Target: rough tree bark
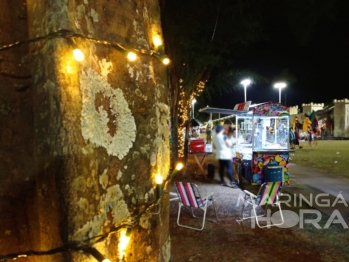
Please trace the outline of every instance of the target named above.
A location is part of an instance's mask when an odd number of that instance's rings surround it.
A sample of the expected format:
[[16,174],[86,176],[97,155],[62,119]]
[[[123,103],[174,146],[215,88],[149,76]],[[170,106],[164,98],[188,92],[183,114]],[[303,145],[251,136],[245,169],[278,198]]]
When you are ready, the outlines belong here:
[[[125,54],[107,45],[95,43],[83,38],[66,39],[54,38],[30,44],[28,54],[28,46],[1,52],[1,58],[17,61],[12,68],[0,64],[0,70],[10,70],[12,74],[28,75],[29,70],[18,69],[17,62],[26,57],[30,63],[30,79],[13,80],[8,78],[0,84],[2,115],[1,144],[1,192],[0,207],[8,215],[0,218],[0,243],[0,254],[23,252],[27,250],[48,250],[73,242],[80,242],[112,231],[123,224],[133,228],[130,243],[124,254],[125,261],[170,261],[170,241],[168,228],[169,204],[167,192],[161,200],[161,211],[159,215],[153,215],[152,210],[142,213],[156,198],[154,176],[159,173],[166,180],[170,166],[169,135],[168,121],[169,117],[169,102],[166,84],[166,69],[160,61],[152,56],[142,55],[134,62],[127,61]],[[36,37],[61,29],[67,29],[89,37],[116,42],[139,49],[157,49],[151,42],[154,35],[162,36],[158,2],[154,0],[128,1],[39,1],[30,0],[26,2],[6,0],[0,4],[2,27],[0,32],[8,37],[1,37],[1,44],[26,39]],[[120,234],[116,232],[94,246],[112,261],[119,261],[118,246]],[[93,261],[87,253],[65,252],[54,255],[28,258],[25,261]],[[73,59],[72,51],[75,44],[85,55],[85,60],[79,63]],[[24,15],[22,20],[17,18],[21,11]],[[22,88],[30,83],[31,78],[32,84],[30,88]],[[17,85],[22,92],[15,92]]]

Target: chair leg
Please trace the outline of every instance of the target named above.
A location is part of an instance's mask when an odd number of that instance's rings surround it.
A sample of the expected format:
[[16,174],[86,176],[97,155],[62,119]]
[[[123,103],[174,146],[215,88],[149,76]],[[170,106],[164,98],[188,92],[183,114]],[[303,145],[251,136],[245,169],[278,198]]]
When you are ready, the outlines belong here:
[[[211,201],[213,206],[216,218],[216,221],[219,221],[218,216],[214,202],[214,201],[213,197],[212,199],[208,200]],[[195,215],[192,206],[191,208],[191,212],[193,217],[199,219],[203,219],[203,217],[197,216]],[[215,220],[211,219],[209,219],[207,218],[208,221],[215,222]],[[209,205],[208,206],[208,201],[206,204],[207,206],[205,207],[206,210],[207,209]],[[204,208],[202,208],[203,211],[204,209]]]
[[260,225],[258,219],[258,217],[261,217],[259,216],[255,218],[257,219],[256,220],[258,227],[262,228],[266,227],[277,226],[282,225],[284,224],[284,220],[282,212],[280,203],[278,202],[277,202],[273,204],[277,205],[280,213],[281,218],[281,222],[279,223],[275,223],[275,224],[273,223],[269,225],[268,224],[263,226]]
[[219,222],[217,211],[215,206],[215,202],[213,198],[212,199],[212,203],[214,210],[217,222],[218,220]]
[[[207,208],[207,204],[205,207],[204,211],[203,222],[201,228],[197,228],[184,225],[180,224],[180,215],[181,209],[183,206],[180,202],[179,205],[177,220],[177,224],[178,226],[186,228],[195,230],[202,231],[204,227],[206,215]],[[193,215],[193,210],[192,213]],[[200,218],[199,216],[198,218]]]
[[[265,214],[265,210],[262,211],[264,211],[263,214],[259,215],[257,215],[257,213],[256,209],[257,205],[253,204],[253,200],[254,201],[250,195],[249,197],[248,195],[250,202],[247,201],[245,196],[244,201],[244,202],[239,219],[236,220],[236,222],[240,224],[240,222],[241,222],[245,220],[252,219],[258,219],[258,217],[263,217]],[[250,212],[251,212],[250,216],[244,216],[244,212],[246,203],[252,205],[252,208]],[[257,223],[258,225],[258,220]]]
[[285,224],[284,223],[284,219],[281,208],[281,204],[278,202],[276,202],[275,205],[277,205],[280,213],[281,221],[280,223],[274,224],[273,225],[273,226],[277,226]]

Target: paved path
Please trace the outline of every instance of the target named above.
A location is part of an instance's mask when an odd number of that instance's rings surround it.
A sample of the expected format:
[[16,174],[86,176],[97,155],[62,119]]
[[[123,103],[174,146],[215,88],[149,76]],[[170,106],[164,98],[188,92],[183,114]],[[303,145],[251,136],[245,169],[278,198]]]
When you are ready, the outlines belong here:
[[[349,227],[349,179],[340,178],[328,173],[324,173],[308,167],[300,166],[290,162],[291,184],[285,187],[284,191],[297,197],[301,194],[311,203],[311,206],[329,215],[330,216],[337,208]],[[335,200],[340,192],[345,200],[339,199]],[[320,193],[329,195],[319,196]],[[330,202],[330,207],[325,201]],[[347,206],[342,203],[346,202]],[[336,204],[332,206],[335,202]]]

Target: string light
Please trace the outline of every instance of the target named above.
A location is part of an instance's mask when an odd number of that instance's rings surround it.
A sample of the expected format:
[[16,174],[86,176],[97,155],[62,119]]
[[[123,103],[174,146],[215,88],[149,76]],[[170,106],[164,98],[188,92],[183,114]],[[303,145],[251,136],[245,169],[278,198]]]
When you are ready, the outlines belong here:
[[[97,250],[92,247],[95,244],[101,242],[105,240],[111,235],[120,232],[120,237],[118,246],[119,256],[121,260],[125,255],[125,251],[130,240],[132,229],[145,213],[151,212],[155,206],[159,205],[159,201],[160,202],[164,192],[162,190],[160,196],[156,200],[151,203],[132,220],[132,222],[122,224],[112,229],[107,233],[90,238],[83,241],[77,242],[72,242],[60,247],[51,250],[43,251],[35,251],[31,250],[23,252],[17,253],[13,253],[5,255],[0,255],[0,261],[2,262],[8,259],[14,259],[27,257],[34,256],[45,256],[52,255],[60,253],[73,251],[86,253],[91,255],[95,257],[99,262],[110,262],[109,258],[106,258]],[[176,166],[175,170],[170,174],[166,180],[162,182],[164,189],[169,184],[174,174],[183,168],[183,164],[179,162]],[[97,251],[99,254],[97,256]]]
[[83,61],[84,59],[84,55],[80,49],[74,49],[73,52],[74,58],[78,61]]
[[162,62],[164,65],[168,65],[170,63],[170,59],[166,57],[164,58],[163,58]]
[[137,55],[133,52],[129,52],[127,55],[128,60],[133,61],[135,61],[137,59]]
[[158,36],[154,36],[153,38],[153,42],[156,47],[161,46],[162,45],[162,41],[160,37]]
[[177,164],[175,169],[178,171],[179,171],[183,168],[183,164],[181,163],[179,163]]
[[162,189],[163,179],[161,175],[156,175],[155,177],[155,181],[157,185],[156,188],[157,195],[157,199],[159,199],[161,197],[162,193]]
[[127,229],[120,232],[120,238],[118,247],[119,255],[119,259],[123,259],[125,255],[125,251],[130,240],[131,229]]
[[[155,57],[161,61],[166,59],[164,55],[159,53],[154,50],[138,49],[130,47],[125,47],[119,43],[107,41],[85,36],[69,30],[62,29],[60,30],[51,32],[46,35],[21,41],[17,41],[17,42],[1,46],[0,47],[0,51],[4,51],[24,44],[32,43],[44,40],[58,38],[62,38],[69,39],[78,38],[87,40],[94,43],[105,45],[109,46],[121,52],[126,53],[128,57],[131,56],[131,59],[140,54],[147,55]],[[131,52],[134,55],[130,55]],[[126,51],[129,50],[129,52]]]

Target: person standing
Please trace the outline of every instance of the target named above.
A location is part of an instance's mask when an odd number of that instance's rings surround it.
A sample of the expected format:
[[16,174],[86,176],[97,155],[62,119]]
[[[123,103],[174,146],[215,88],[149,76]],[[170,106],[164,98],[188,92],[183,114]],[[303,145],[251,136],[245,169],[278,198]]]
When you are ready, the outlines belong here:
[[317,146],[317,142],[318,134],[317,129],[315,126],[312,131],[312,135],[313,143],[314,146]]
[[291,149],[295,149],[295,145],[294,143],[295,139],[295,135],[292,129],[292,126],[289,131],[289,141],[290,147]]
[[238,187],[239,183],[240,183],[239,178],[239,166],[241,163],[241,159],[238,159],[236,153],[236,147],[237,141],[236,128],[231,128],[233,127],[229,126],[228,135],[231,145],[232,158],[233,162],[233,181],[234,187]]
[[228,186],[235,188],[236,187],[234,183],[233,184],[232,167],[232,153],[231,149],[232,143],[230,139],[224,134],[224,130],[223,126],[218,125],[215,130],[216,134],[212,137],[213,146],[215,150],[216,156],[219,162],[219,167],[220,185],[224,186],[228,185],[224,182],[224,172],[226,168],[226,171],[230,182]]
[[211,144],[211,140],[212,132],[211,128],[212,129],[210,124],[208,124],[206,130],[206,142],[207,144]]
[[311,126],[309,126],[307,132],[308,136],[308,140],[309,146],[312,146],[312,144],[313,138],[312,140],[313,136],[312,133]]
[[299,141],[300,137],[299,136],[299,130],[297,127],[294,132],[295,137],[294,142],[294,146],[297,146],[298,144],[298,148],[301,149],[304,147],[300,146]]

